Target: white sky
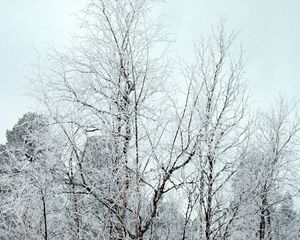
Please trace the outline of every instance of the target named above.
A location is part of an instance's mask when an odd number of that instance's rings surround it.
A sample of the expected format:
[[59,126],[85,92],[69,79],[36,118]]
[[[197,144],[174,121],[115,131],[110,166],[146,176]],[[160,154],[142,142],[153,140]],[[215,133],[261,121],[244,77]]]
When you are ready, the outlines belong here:
[[[227,29],[235,29],[240,31],[240,38],[246,51],[247,63],[246,67],[248,80],[252,91],[252,99],[256,105],[266,105],[279,92],[290,97],[300,99],[300,84],[300,0],[167,0],[164,9],[166,24],[177,41],[176,46],[179,55],[187,58],[191,56],[193,42],[200,39],[201,34],[207,34],[213,25],[217,24],[221,17],[225,17]],[[74,31],[76,22],[75,13],[84,6],[85,0],[0,0],[0,119],[0,144],[5,142],[5,130],[11,128],[24,113],[35,108],[31,105],[30,98],[26,96],[29,81],[24,75],[30,76],[30,64],[36,62],[37,58],[33,46],[42,54],[46,52],[46,43],[52,43],[57,46],[67,45],[70,35]]]

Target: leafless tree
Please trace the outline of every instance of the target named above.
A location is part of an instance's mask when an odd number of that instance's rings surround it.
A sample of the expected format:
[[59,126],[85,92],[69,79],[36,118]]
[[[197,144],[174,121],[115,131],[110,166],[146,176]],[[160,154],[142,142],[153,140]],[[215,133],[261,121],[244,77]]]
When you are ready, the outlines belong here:
[[244,199],[238,212],[238,214],[242,220],[238,221],[236,227],[240,226],[244,231],[242,234],[252,238],[263,239],[272,239],[273,235],[273,221],[276,209],[285,197],[281,193],[288,189],[294,192],[298,191],[293,184],[296,177],[292,175],[292,169],[298,169],[297,162],[297,154],[299,127],[299,121],[296,113],[294,104],[289,104],[280,97],[270,111],[260,112],[257,121],[257,125],[255,128],[255,133],[247,159],[241,165],[234,186],[238,194],[239,198]]
[[197,219],[199,218],[198,239],[225,239],[228,234],[228,225],[232,222],[235,212],[228,204],[230,201],[229,196],[231,180],[235,173],[238,163],[244,159],[246,154],[246,148],[249,137],[249,115],[247,115],[247,98],[246,85],[243,79],[244,67],[242,56],[242,51],[236,59],[231,53],[230,49],[236,36],[235,33],[226,34],[222,23],[208,39],[204,39],[195,47],[196,59],[195,64],[186,70],[186,74],[191,85],[194,106],[193,114],[194,128],[200,128],[200,143],[197,147],[196,156],[197,160],[194,163],[194,170],[188,169],[196,173],[191,176],[192,182],[197,175],[197,190],[192,194],[199,194]]
[[[38,82],[40,94],[39,98],[45,105],[53,123],[62,134],[62,146],[66,146],[69,157],[65,157],[62,161],[67,161],[67,167],[64,171],[68,173],[69,183],[78,190],[73,190],[73,196],[81,194],[90,196],[107,210],[111,218],[109,225],[109,235],[111,239],[124,239],[129,237],[133,239],[141,239],[151,226],[155,217],[163,195],[173,188],[170,185],[172,175],[191,161],[198,143],[198,134],[187,137],[187,142],[183,143],[181,130],[185,120],[190,118],[187,104],[177,118],[176,131],[170,134],[172,138],[169,150],[163,152],[169,154],[167,161],[158,151],[158,145],[167,132],[161,121],[157,121],[163,115],[157,105],[162,103],[160,89],[165,77],[163,66],[157,64],[161,58],[153,50],[153,45],[163,40],[163,36],[159,33],[155,22],[145,23],[146,14],[149,10],[148,1],[100,1],[91,1],[84,11],[84,18],[82,25],[86,32],[84,36],[76,38],[75,47],[71,48],[67,54],[56,53],[51,57],[52,62],[51,67],[46,71],[40,65],[37,69]],[[102,139],[106,139],[110,150],[104,163],[98,158],[98,166],[88,164],[84,144],[91,135],[97,135]],[[154,167],[158,172],[158,178],[153,181],[148,180],[154,176],[148,171]],[[142,195],[148,193],[148,199],[144,203]],[[185,98],[188,104],[190,97],[190,91]],[[100,175],[106,176],[102,183]],[[155,140],[158,132],[161,136]],[[152,129],[158,130],[153,134]],[[176,149],[180,143],[180,149]],[[78,229],[78,239],[80,234]]]

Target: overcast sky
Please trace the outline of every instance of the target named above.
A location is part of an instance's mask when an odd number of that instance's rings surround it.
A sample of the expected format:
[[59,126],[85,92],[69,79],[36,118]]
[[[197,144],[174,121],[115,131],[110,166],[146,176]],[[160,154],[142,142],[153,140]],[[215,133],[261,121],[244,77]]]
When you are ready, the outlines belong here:
[[[241,40],[246,51],[247,63],[246,67],[247,73],[246,77],[249,82],[252,93],[252,101],[257,105],[266,105],[279,92],[292,98],[300,99],[300,84],[300,0],[167,0],[164,9],[165,21],[176,40],[176,47],[180,55],[189,58],[191,54],[193,42],[199,40],[201,35],[209,33],[211,27],[219,22],[221,17],[225,18],[227,28],[240,31],[239,40]],[[0,0],[0,99],[0,144],[5,142],[5,130],[11,128],[24,113],[35,108],[31,103],[30,98],[26,96],[29,80],[23,75],[30,76],[30,64],[37,61],[34,47],[42,54],[47,51],[47,42],[59,46],[67,45],[71,34],[76,28],[76,12],[81,9],[86,1],[82,0]]]

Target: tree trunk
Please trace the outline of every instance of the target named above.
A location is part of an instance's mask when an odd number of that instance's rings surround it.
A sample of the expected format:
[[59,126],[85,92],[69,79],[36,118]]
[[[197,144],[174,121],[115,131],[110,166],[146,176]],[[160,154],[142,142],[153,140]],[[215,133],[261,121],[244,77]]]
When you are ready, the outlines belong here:
[[43,208],[43,212],[44,228],[44,239],[46,240],[48,239],[47,224],[47,220],[46,205],[45,198],[43,192],[42,193],[42,198]]

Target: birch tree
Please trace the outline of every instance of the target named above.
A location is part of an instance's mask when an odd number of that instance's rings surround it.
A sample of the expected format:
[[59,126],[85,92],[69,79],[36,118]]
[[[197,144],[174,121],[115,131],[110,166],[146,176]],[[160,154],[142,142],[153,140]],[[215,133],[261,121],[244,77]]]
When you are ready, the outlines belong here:
[[235,216],[236,209],[231,209],[228,203],[230,200],[230,186],[231,180],[235,173],[238,163],[245,158],[247,141],[249,136],[248,126],[249,118],[247,114],[247,98],[246,85],[243,79],[244,70],[244,66],[242,58],[242,51],[236,58],[231,52],[231,48],[236,35],[234,32],[229,34],[226,33],[222,24],[213,32],[212,36],[202,40],[195,48],[196,58],[195,64],[188,69],[188,77],[192,83],[193,97],[195,108],[193,116],[196,120],[196,127],[200,128],[200,144],[197,148],[196,154],[197,158],[194,163],[194,174],[190,176],[191,181],[197,183],[197,187],[192,194],[197,194],[196,198],[198,202],[195,213],[198,219],[198,230],[194,239],[226,239],[229,235],[228,228]]
[[[156,215],[162,196],[173,188],[168,188],[172,175],[191,161],[198,143],[198,135],[194,136],[178,150],[177,146],[180,142],[179,132],[184,120],[189,118],[184,108],[175,125],[178,130],[168,136],[172,138],[167,157],[158,152],[158,144],[167,131],[160,120],[161,114],[158,99],[161,92],[160,88],[164,81],[164,67],[157,64],[161,61],[159,54],[152,50],[154,45],[163,39],[156,22],[147,23],[150,6],[148,1],[103,1],[99,0],[90,2],[84,12],[82,24],[86,34],[75,39],[75,45],[65,53],[56,53],[51,57],[52,63],[48,70],[39,66],[37,71],[40,99],[45,105],[53,123],[64,136],[62,146],[67,146],[67,154],[63,161],[68,162],[63,170],[69,179],[66,183],[75,187],[72,195],[77,196],[81,195],[85,200],[95,202],[106,209],[108,222],[106,230],[100,229],[99,234],[110,239],[141,239],[150,228]],[[101,139],[105,139],[110,149],[102,168],[100,159],[96,157],[96,162],[92,162],[90,157],[87,163],[85,152],[85,144],[91,135],[96,135]],[[76,239],[82,238],[81,232],[84,227],[77,224],[78,228]],[[157,170],[157,178],[153,180],[152,168]],[[157,129],[158,137],[153,133],[151,129]],[[103,173],[106,178],[102,179]],[[105,183],[104,187],[101,180]]]
[[252,150],[247,159],[241,166],[235,188],[239,191],[240,197],[244,199],[242,206],[239,211],[243,219],[240,223],[240,230],[242,230],[242,235],[258,239],[274,239],[274,219],[276,219],[276,210],[285,198],[282,192],[287,191],[284,189],[289,189],[295,193],[297,189],[294,184],[295,180],[294,170],[298,169],[297,161],[298,157],[297,145],[298,147],[299,122],[294,105],[289,103],[280,97],[269,111],[263,112],[259,114],[255,137],[253,140]]

